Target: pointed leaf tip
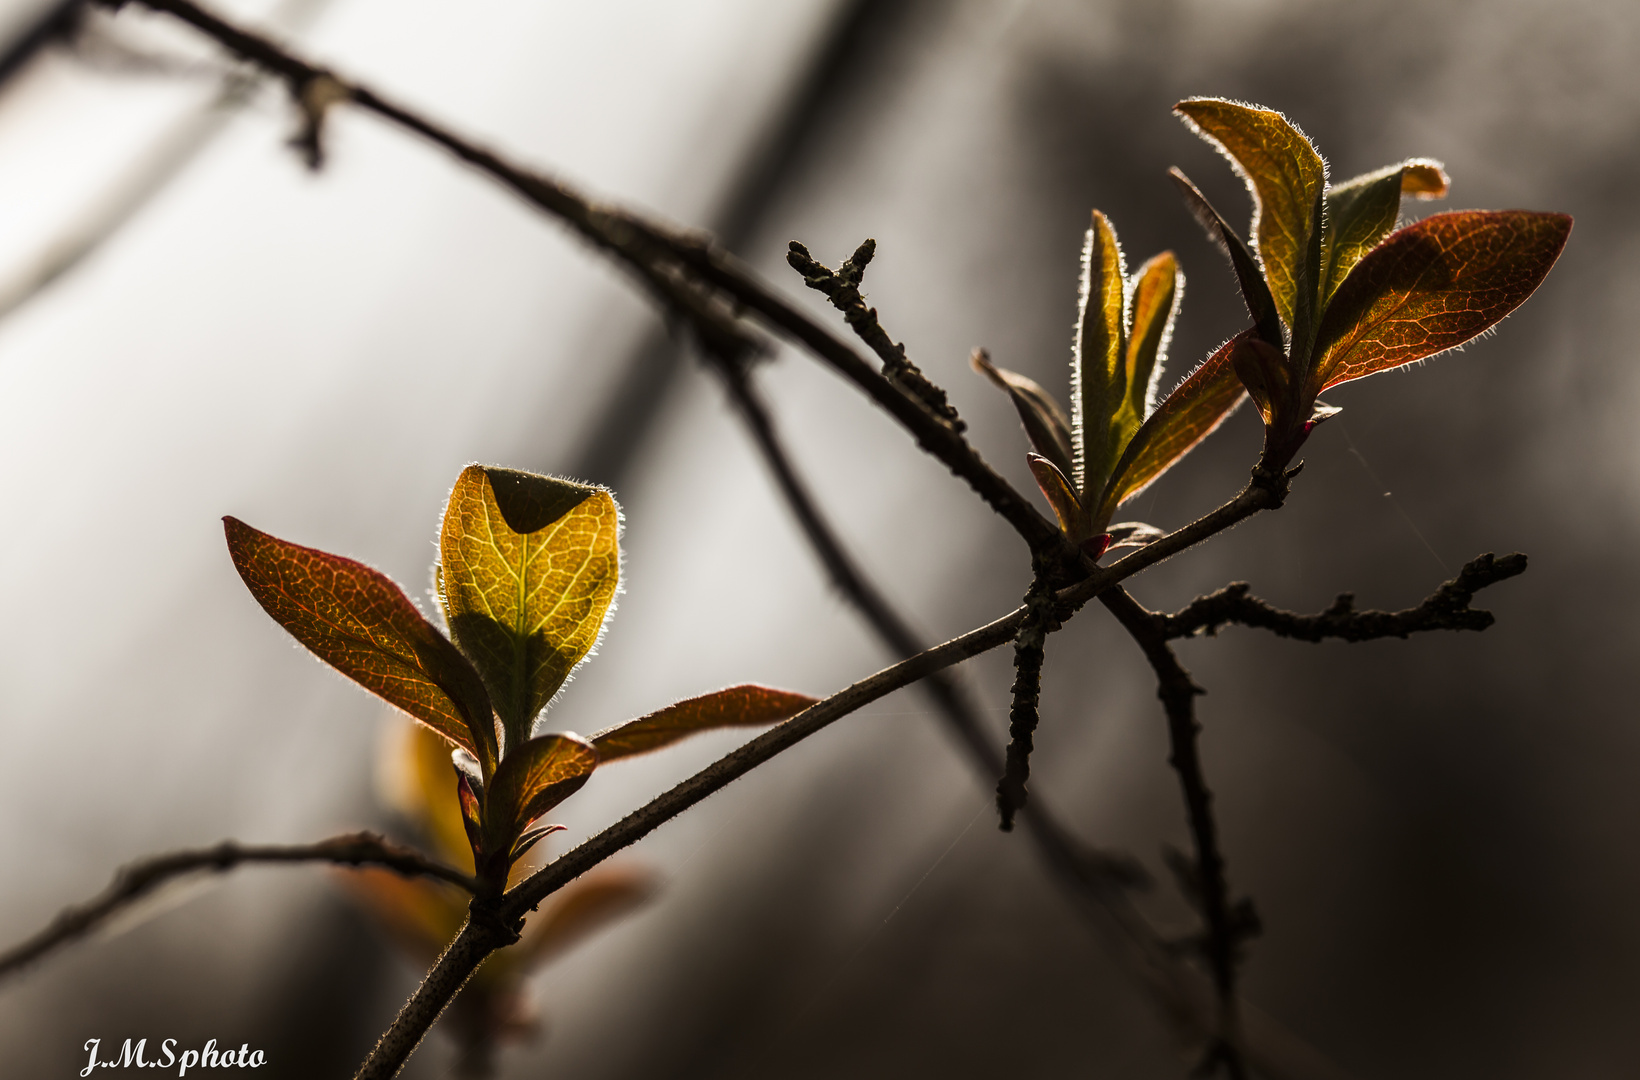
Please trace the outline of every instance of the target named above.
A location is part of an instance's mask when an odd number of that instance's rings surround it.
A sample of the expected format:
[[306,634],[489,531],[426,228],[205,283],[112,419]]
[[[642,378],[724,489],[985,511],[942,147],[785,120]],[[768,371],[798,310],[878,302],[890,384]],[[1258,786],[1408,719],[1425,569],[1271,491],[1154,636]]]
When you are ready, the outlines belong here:
[[1036,452],[1052,461],[1067,476],[1072,469],[1073,447],[1070,422],[1059,405],[1043,387],[1026,376],[995,366],[984,349],[975,349],[971,357],[971,363],[974,369],[1008,394]]
[[772,724],[794,716],[819,700],[808,695],[751,684],[743,684],[677,702],[653,713],[616,725],[593,736],[592,742],[604,762],[657,750],[696,733],[715,729]]
[[1316,258],[1321,223],[1318,216],[1326,180],[1326,164],[1305,135],[1289,119],[1274,110],[1217,98],[1192,98],[1179,102],[1174,109],[1197,133],[1216,147],[1230,162],[1246,184],[1254,203],[1251,231],[1269,288],[1282,319],[1291,327],[1306,315],[1318,285]]
[[512,745],[528,739],[536,717],[597,641],[617,588],[619,571],[619,512],[610,494],[602,489],[517,471],[471,466],[458,478],[446,509],[440,537],[440,585],[453,636],[483,677]]
[[356,561],[278,539],[229,516],[223,519],[229,554],[249,590],[262,608],[310,651],[348,677],[425,724],[491,768],[498,757],[492,715],[483,684],[467,660],[419,611],[399,587],[383,574]]

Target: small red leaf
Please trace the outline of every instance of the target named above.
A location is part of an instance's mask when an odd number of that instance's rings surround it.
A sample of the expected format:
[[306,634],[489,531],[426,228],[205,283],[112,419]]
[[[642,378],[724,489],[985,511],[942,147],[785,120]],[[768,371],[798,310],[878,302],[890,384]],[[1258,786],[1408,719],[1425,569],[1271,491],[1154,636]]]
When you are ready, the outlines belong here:
[[744,684],[677,702],[657,711],[612,727],[593,736],[592,741],[602,762],[656,750],[701,731],[731,727],[768,725],[794,716],[819,700],[811,696],[752,684]]
[[1360,260],[1338,290],[1321,323],[1312,378],[1314,391],[1419,360],[1465,343],[1497,323],[1527,299],[1541,283],[1563,249],[1573,224],[1570,215],[1521,211],[1464,211],[1434,215],[1397,232]]
[[570,732],[536,737],[509,749],[491,782],[484,801],[486,848],[491,853],[510,851],[514,842],[531,821],[555,807],[585,783],[599,762],[599,754],[589,742]]
[[224,521],[229,552],[244,582],[263,609],[313,653],[362,686],[400,708],[492,768],[497,754],[493,717],[487,695],[476,671],[454,646],[417,609],[392,580],[359,562],[281,540],[227,516]]
[[1041,490],[1054,512],[1062,530],[1073,539],[1080,539],[1079,533],[1082,526],[1082,514],[1080,505],[1064,473],[1046,458],[1035,454],[1027,454],[1028,464]]

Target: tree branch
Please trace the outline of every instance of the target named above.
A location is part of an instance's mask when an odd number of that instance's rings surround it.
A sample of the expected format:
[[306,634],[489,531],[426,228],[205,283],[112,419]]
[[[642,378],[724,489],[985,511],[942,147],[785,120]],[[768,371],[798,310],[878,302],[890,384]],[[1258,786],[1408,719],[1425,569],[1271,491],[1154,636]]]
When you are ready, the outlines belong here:
[[1207,930],[1203,951],[1210,965],[1219,1005],[1218,1036],[1209,1047],[1205,1069],[1222,1062],[1232,1080],[1241,1080],[1246,1076],[1237,1029],[1235,976],[1241,939],[1256,931],[1257,922],[1249,903],[1232,907],[1223,856],[1219,849],[1211,793],[1205,779],[1198,747],[1200,725],[1194,714],[1194,697],[1204,693],[1177,659],[1157,619],[1118,585],[1099,595],[1102,602],[1140,646],[1158,678],[1158,693],[1167,717],[1171,752],[1169,762],[1177,772],[1195,848],[1195,864],[1184,877],[1187,895],[1202,916]]
[[198,871],[225,872],[245,863],[325,862],[353,866],[377,865],[407,876],[431,876],[475,893],[479,883],[470,876],[370,832],[356,832],[305,845],[244,845],[228,840],[211,848],[176,852],[137,860],[119,869],[107,889],[91,901],[64,909],[45,929],[0,955],[0,978],[12,973],[55,949],[83,937],[112,916],[147,895],[169,880]]
[[[500,898],[495,919],[510,928],[559,888],[761,764],[833,722],[895,690],[1014,639],[1029,613],[1023,606],[1005,616],[863,679],[755,738],[551,862]],[[441,1011],[489,952],[502,945],[487,943],[497,935],[488,931],[462,932],[463,948],[446,950],[356,1075],[356,1080],[384,1080],[395,1075]],[[1224,506],[1110,566],[1097,568],[1087,579],[1052,595],[1055,618],[1066,619],[1093,596],[1170,555],[1191,546],[1265,508],[1280,505],[1286,478],[1276,488],[1257,474],[1247,489]],[[1157,962],[1143,942],[1134,942],[1138,957],[1159,989],[1186,1003],[1188,994],[1168,964]],[[1076,873],[1087,874],[1086,867],[1072,868]]]
[[[1059,544],[1059,530],[972,449],[953,427],[926,404],[877,372],[854,349],[777,296],[706,236],[671,229],[624,209],[591,201],[564,184],[509,161],[438,124],[324,68],[302,60],[266,38],[229,23],[188,0],[132,0],[152,10],[165,12],[185,21],[232,52],[286,81],[296,101],[308,100],[307,88],[324,79],[332,94],[377,115],[437,145],[563,221],[596,248],[631,270],[658,301],[680,314],[705,335],[720,335],[740,310],[755,312],[768,327],[803,345],[893,415],[915,438],[918,444],[966,482],[1037,551]],[[109,8],[120,8],[127,0],[96,0]],[[721,292],[722,300],[702,289],[703,284]]]
[[1185,638],[1201,633],[1212,635],[1229,622],[1264,629],[1283,637],[1316,643],[1329,637],[1356,642],[1388,637],[1408,638],[1409,634],[1434,630],[1486,630],[1495,620],[1490,612],[1469,607],[1477,591],[1525,572],[1528,558],[1519,552],[1499,557],[1487,552],[1466,564],[1455,578],[1446,582],[1417,606],[1396,612],[1354,610],[1354,595],[1341,593],[1332,606],[1318,614],[1302,615],[1275,608],[1249,594],[1250,586],[1244,582],[1233,583],[1197,599],[1173,615],[1151,614],[1165,639]]

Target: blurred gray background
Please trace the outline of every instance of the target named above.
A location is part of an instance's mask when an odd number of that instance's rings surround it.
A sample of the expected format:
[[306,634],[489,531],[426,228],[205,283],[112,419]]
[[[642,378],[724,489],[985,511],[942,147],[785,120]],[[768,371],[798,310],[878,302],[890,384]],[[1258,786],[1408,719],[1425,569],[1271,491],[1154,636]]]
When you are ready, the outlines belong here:
[[[1350,589],[1365,607],[1409,606],[1482,550],[1529,552],[1530,572],[1482,595],[1500,621],[1485,634],[1310,647],[1235,629],[1181,649],[1202,684],[1205,752],[1233,888],[1254,898],[1267,924],[1244,970],[1248,998],[1356,1077],[1622,1078],[1640,1061],[1640,746],[1635,697],[1640,375],[1631,359],[1640,223],[1632,188],[1640,147],[1640,6],[1608,0],[1300,3],[1295,0],[830,0],[550,3],[521,0],[218,0],[346,72],[595,192],[722,233],[766,277],[841,328],[782,262],[792,237],[834,266],[868,235],[880,243],[866,286],[888,329],[955,399],[981,452],[1025,489],[1024,441],[1007,401],[966,369],[973,345],[1064,394],[1079,245],[1091,206],[1110,214],[1133,261],[1171,247],[1190,276],[1170,372],[1180,375],[1243,323],[1230,272],[1180,207],[1163,170],[1182,166],[1240,226],[1248,203],[1227,167],[1168,113],[1185,94],[1232,96],[1285,110],[1317,141],[1337,180],[1416,154],[1443,159],[1455,182],[1450,207],[1564,209],[1578,226],[1546,286],[1492,337],[1426,365],[1333,391],[1344,414],[1315,434],[1290,503],[1134,581],[1140,600],[1169,607],[1236,578],[1279,605],[1315,610]],[[444,492],[470,460],[575,474],[614,485],[625,512],[626,590],[601,651],[553,708],[552,727],[589,731],[687,695],[748,679],[826,694],[887,660],[819,573],[712,378],[677,348],[624,276],[484,179],[356,112],[332,117],[327,168],[312,175],[285,146],[296,119],[271,87],[220,109],[221,57],[184,30],[133,9],[17,57],[0,97],[0,489],[4,494],[0,725],[11,766],[0,792],[0,938],[19,939],[138,854],[220,840],[295,841],[391,822],[375,791],[376,744],[401,719],[300,652],[245,594],[222,548],[219,515],[370,562],[422,594]],[[1049,882],[1022,836],[995,831],[989,797],[918,694],[904,691],[837,725],[663,828],[625,857],[661,874],[662,898],[545,971],[534,983],[548,1031],[501,1058],[506,1077],[1182,1077],[1191,1061]],[[251,1042],[279,1077],[347,1076],[418,978],[318,869],[253,869],[181,894],[128,932],[85,943],[0,986],[0,1074],[31,1079],[77,1074],[86,1038]],[[1011,609],[1029,573],[1019,542],[860,395],[796,352],[759,372],[803,467],[869,570],[930,638],[949,637]],[[1188,844],[1152,683],[1137,651],[1095,607],[1051,640],[1034,778],[1088,842],[1131,851],[1161,876],[1159,846]],[[1257,451],[1256,421],[1244,411],[1132,507],[1133,516],[1174,528],[1238,490]],[[561,810],[560,851],[734,745],[719,735],[603,773]],[[1007,656],[967,666],[999,742],[1006,724]],[[0,3],[0,43],[19,43],[55,5]],[[1144,904],[1162,926],[1187,931],[1188,911],[1165,883]],[[406,1075],[448,1076],[451,1049],[435,1034]]]

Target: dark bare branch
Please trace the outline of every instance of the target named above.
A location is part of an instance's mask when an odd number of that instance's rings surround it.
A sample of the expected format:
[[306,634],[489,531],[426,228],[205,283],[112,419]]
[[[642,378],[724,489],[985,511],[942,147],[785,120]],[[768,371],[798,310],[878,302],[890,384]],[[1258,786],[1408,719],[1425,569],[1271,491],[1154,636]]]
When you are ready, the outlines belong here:
[[959,435],[965,427],[944,390],[932,382],[907,357],[904,345],[893,341],[882,326],[876,310],[867,306],[859,289],[865,268],[874,256],[876,241],[868,238],[835,273],[814,259],[804,245],[796,241],[790,242],[787,262],[802,276],[809,287],[823,293],[844,316],[846,324],[882,359],[884,376],[920,401]]
[[1184,638],[1198,634],[1214,634],[1224,625],[1234,623],[1267,630],[1281,636],[1315,643],[1331,637],[1354,642],[1390,637],[1406,638],[1413,633],[1437,630],[1485,630],[1495,621],[1492,613],[1469,606],[1480,590],[1525,572],[1528,558],[1520,552],[1499,557],[1487,552],[1466,564],[1455,578],[1446,582],[1417,606],[1396,612],[1354,610],[1354,594],[1342,593],[1328,609],[1317,614],[1302,615],[1276,608],[1250,594],[1250,585],[1238,581],[1197,599],[1175,614],[1154,616],[1166,639]]
[[1204,1073],[1222,1064],[1232,1080],[1246,1077],[1237,1020],[1236,972],[1241,942],[1257,924],[1249,904],[1233,906],[1212,810],[1212,795],[1205,778],[1197,742],[1201,727],[1194,714],[1194,698],[1204,692],[1177,659],[1159,620],[1118,585],[1100,594],[1100,599],[1140,646],[1158,678],[1158,691],[1168,722],[1171,764],[1178,776],[1195,849],[1195,860],[1186,877],[1192,887],[1186,890],[1207,925],[1203,951],[1209,963],[1220,1007],[1217,1037],[1209,1044]]
[[[923,448],[965,481],[1037,551],[1059,545],[1059,530],[971,448],[951,424],[876,370],[850,346],[779,297],[705,235],[668,228],[622,208],[594,202],[563,183],[512,162],[433,121],[327,69],[298,58],[270,40],[225,21],[188,0],[132,0],[152,10],[165,12],[185,21],[232,52],[284,80],[298,102],[306,99],[308,87],[317,80],[346,100],[432,142],[564,222],[596,248],[631,270],[656,300],[685,319],[705,337],[744,338],[746,332],[733,329],[736,315],[750,311],[772,330],[804,346],[894,416]],[[120,8],[127,0],[97,0],[105,6]]]
[[229,840],[210,848],[177,852],[142,859],[122,867],[104,892],[89,902],[64,909],[44,930],[0,955],[0,977],[9,974],[58,948],[84,936],[119,912],[170,880],[199,871],[222,873],[248,863],[280,863],[321,862],[352,866],[379,866],[407,876],[431,876],[475,893],[479,884],[473,877],[369,832],[356,832],[305,845],[243,845]]

